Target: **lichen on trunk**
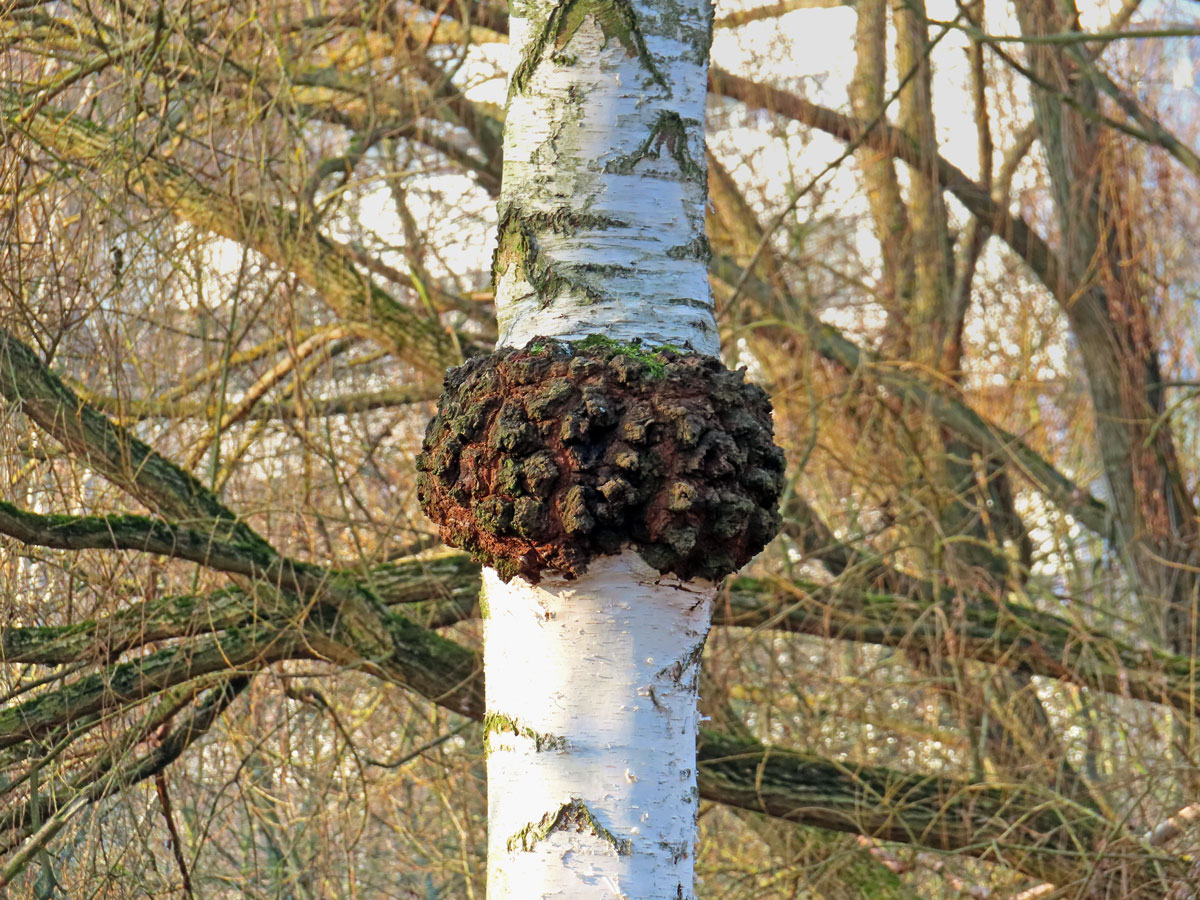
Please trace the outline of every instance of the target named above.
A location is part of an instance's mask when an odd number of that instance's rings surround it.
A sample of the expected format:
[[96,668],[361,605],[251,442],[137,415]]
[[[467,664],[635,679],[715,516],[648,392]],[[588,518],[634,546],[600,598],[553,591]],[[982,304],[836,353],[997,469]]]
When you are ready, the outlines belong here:
[[[574,340],[599,332],[626,342],[638,337],[652,344],[670,343],[702,353],[716,353],[717,338],[703,257],[705,66],[712,8],[706,3],[669,0],[566,0],[560,3],[525,3],[515,6],[510,24],[513,68],[507,117],[500,246],[494,261],[502,345],[524,345],[538,335]],[[653,308],[652,317],[637,312]]]
[[767,395],[721,364],[706,265],[704,113],[712,8],[706,0],[522,0],[513,4],[510,31],[512,57],[498,244],[493,260],[500,349],[452,371],[418,465],[420,500],[448,543],[467,548],[483,563],[489,806],[488,900],[571,897],[575,900],[682,900],[693,897],[696,787],[697,682],[716,580],[743,565],[776,533],[784,460],[774,443]]

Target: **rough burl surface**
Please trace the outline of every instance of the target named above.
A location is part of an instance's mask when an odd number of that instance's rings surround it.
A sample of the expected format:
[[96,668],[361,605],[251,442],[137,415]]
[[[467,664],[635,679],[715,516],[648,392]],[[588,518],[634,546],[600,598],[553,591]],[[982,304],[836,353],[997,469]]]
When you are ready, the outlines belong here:
[[448,373],[437,416],[428,425],[423,452],[417,460],[419,499],[424,510],[440,527],[443,542],[467,550],[506,580],[518,574],[535,583],[548,569],[572,577],[582,574],[593,557],[617,553],[628,543],[659,572],[715,581],[740,568],[776,534],[780,526],[778,503],[783,486],[784,455],[774,443],[770,404],[765,391],[744,381],[744,370],[728,371],[717,358],[589,340],[571,345],[536,339],[526,349],[506,350],[473,359]]

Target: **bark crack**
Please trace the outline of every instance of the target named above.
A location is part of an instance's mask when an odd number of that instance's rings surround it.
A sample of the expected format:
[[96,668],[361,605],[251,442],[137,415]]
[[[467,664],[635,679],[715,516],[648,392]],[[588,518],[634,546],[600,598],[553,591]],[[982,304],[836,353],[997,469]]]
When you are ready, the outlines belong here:
[[[661,86],[668,97],[673,93],[647,47],[637,15],[630,0],[564,0],[554,7],[535,37],[525,49],[510,81],[509,98],[525,91],[548,45],[553,44],[554,54],[560,54],[580,27],[587,16],[592,15],[604,34],[605,42],[615,37],[625,48],[627,56],[636,56],[652,80]],[[558,55],[555,61],[562,65],[574,62],[573,58]]]
[[656,680],[665,678],[677,684],[681,683],[685,674],[697,666],[701,659],[706,639],[702,639],[691,647],[685,655],[656,673]]
[[683,177],[702,185],[706,185],[707,167],[699,164],[693,159],[688,149],[688,133],[697,133],[701,126],[696,119],[682,117],[675,110],[662,110],[655,121],[646,139],[636,151],[606,163],[604,171],[611,174],[631,174],[639,161],[645,158],[660,159],[664,147],[677,164]]
[[573,798],[553,812],[548,812],[537,822],[529,823],[507,840],[507,849],[511,852],[518,850],[529,852],[540,842],[556,831],[566,831],[589,832],[611,846],[619,857],[632,854],[632,840],[617,838],[611,831],[600,823],[596,816],[580,798]]

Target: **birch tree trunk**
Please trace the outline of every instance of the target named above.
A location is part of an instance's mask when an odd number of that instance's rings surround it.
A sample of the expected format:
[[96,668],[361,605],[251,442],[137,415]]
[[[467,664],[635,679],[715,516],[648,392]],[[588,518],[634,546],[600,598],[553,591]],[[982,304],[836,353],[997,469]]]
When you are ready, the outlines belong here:
[[[710,619],[715,580],[747,559],[711,537],[728,538],[752,556],[775,532],[783,458],[771,442],[766,396],[714,361],[718,343],[707,273],[704,111],[712,10],[708,0],[526,0],[512,4],[510,80],[495,275],[500,345],[491,362],[472,361],[449,376],[441,410],[427,436],[422,500],[447,541],[470,548],[485,562],[484,590],[489,818],[489,900],[540,898],[668,900],[693,896],[698,667]],[[703,481],[701,470],[765,486],[762,500]],[[550,411],[568,395],[580,405],[577,414]],[[765,436],[761,452],[744,449]]]
[[692,898],[696,812],[697,670],[711,612],[711,583],[695,584],[683,591],[678,581],[664,581],[632,551],[594,561],[585,576],[571,583],[551,577],[535,587],[519,577],[505,585],[487,569],[484,587],[489,616],[485,626],[489,808],[488,898]]
[[513,3],[510,30],[511,71],[505,135],[499,245],[495,259],[496,303],[503,345],[521,346],[535,336],[577,339],[599,332],[617,340],[676,345],[715,355],[718,344],[706,271],[704,121],[708,48],[711,40],[712,7],[704,0],[522,0]]
[[[706,269],[704,113],[712,9],[707,0],[545,0],[513,4],[510,25],[512,59],[495,279],[502,345],[521,346],[536,336],[579,339],[598,332],[616,340],[675,345],[714,355],[718,347]],[[710,618],[713,584],[664,579],[628,548],[619,555],[594,561],[585,576],[569,581],[551,575],[535,587],[519,576],[506,584],[485,570],[489,815],[488,898],[680,898],[693,896],[696,789],[697,669]]]

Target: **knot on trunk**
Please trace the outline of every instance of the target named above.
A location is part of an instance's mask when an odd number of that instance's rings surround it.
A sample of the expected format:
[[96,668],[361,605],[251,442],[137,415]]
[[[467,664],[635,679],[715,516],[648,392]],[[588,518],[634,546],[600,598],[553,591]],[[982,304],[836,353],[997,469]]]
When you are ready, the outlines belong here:
[[665,574],[716,581],[747,563],[780,529],[778,502],[784,483],[784,453],[774,444],[770,402],[762,388],[745,382],[745,370],[730,371],[716,358],[665,348],[651,349],[595,337],[572,344],[538,338],[522,349],[507,349],[473,359],[447,373],[437,415],[430,421],[417,465],[419,501],[447,544],[467,550],[507,581],[518,574],[535,583],[547,569],[578,577],[594,557],[616,553],[630,544],[650,566]]

